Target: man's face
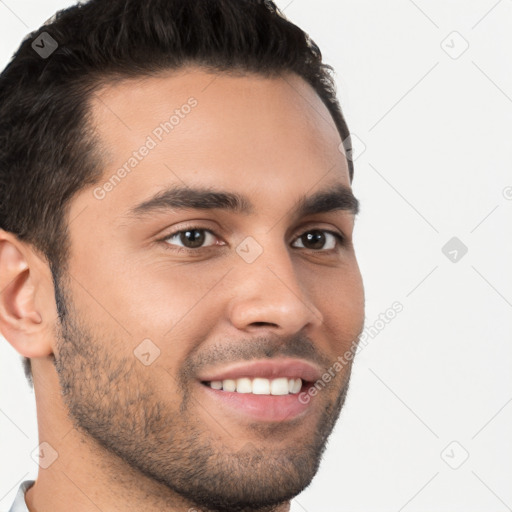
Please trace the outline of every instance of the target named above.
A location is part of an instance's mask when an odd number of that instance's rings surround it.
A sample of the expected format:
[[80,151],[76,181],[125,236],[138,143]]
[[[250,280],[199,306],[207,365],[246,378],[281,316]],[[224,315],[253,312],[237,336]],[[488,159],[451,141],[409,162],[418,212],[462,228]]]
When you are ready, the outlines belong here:
[[[76,427],[151,480],[211,510],[247,510],[291,499],[310,483],[344,401],[350,374],[350,361],[333,373],[314,397],[306,392],[353,344],[363,329],[364,299],[362,282],[351,240],[355,218],[349,209],[328,208],[329,201],[317,202],[316,209],[301,212],[297,201],[350,187],[347,162],[339,148],[340,138],[328,111],[311,87],[295,75],[271,79],[254,76],[212,75],[191,67],[187,72],[120,83],[100,91],[92,102],[92,113],[100,139],[110,154],[102,182],[77,194],[69,211],[71,250],[66,286],[60,288],[66,311],[55,349],[55,361],[66,404]],[[216,203],[213,195],[183,209],[195,189],[243,195],[247,208],[205,208]],[[181,186],[189,195],[170,208],[178,193],[160,200],[157,207],[136,207],[160,192]],[[240,384],[239,392],[230,390],[231,381]],[[347,195],[337,195],[348,208]]]

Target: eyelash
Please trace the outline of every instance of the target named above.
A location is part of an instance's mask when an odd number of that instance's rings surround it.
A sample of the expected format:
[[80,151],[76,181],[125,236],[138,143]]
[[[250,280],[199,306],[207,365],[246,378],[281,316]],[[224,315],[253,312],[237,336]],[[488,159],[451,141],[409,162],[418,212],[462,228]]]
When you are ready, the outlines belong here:
[[[210,229],[198,226],[191,226],[168,234],[164,237],[156,241],[159,242],[163,242],[165,250],[169,250],[176,253],[198,254],[202,250],[209,249],[216,246],[214,245],[195,248],[195,249],[177,246],[168,243],[167,241],[172,238],[188,231],[202,231],[210,233],[216,238],[218,238],[216,234]],[[335,251],[345,244],[345,240],[344,236],[337,232],[325,229],[319,229],[313,228],[305,231],[298,235],[294,240],[295,241],[299,239],[306,234],[315,231],[319,231],[323,233],[327,233],[333,235],[336,239],[338,243],[336,248],[327,250],[321,249],[315,250],[317,249],[297,248],[308,250],[317,253],[331,253]]]

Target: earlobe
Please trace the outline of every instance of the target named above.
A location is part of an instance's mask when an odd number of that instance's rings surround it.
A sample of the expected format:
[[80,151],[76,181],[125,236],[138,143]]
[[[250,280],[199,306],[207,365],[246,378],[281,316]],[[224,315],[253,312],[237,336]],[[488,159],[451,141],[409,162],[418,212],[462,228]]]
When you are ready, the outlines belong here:
[[26,244],[20,241],[10,233],[0,230],[0,331],[9,343],[23,356],[31,358],[47,356],[52,353],[51,340],[47,337],[50,332],[48,321],[53,320],[52,315],[47,312],[39,310],[37,306],[37,297],[47,293],[43,288],[46,281],[41,274],[42,266],[34,264],[37,257]]

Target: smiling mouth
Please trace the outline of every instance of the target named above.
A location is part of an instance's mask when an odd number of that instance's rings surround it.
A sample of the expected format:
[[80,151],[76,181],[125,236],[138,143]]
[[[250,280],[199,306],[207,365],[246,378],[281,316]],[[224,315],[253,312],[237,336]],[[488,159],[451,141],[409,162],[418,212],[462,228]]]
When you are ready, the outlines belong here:
[[281,396],[286,395],[298,395],[305,387],[306,389],[312,384],[300,378],[280,377],[271,379],[259,377],[254,378],[242,377],[243,378],[208,381],[201,381],[202,384],[215,390],[229,392],[234,392],[242,394],[265,395]]

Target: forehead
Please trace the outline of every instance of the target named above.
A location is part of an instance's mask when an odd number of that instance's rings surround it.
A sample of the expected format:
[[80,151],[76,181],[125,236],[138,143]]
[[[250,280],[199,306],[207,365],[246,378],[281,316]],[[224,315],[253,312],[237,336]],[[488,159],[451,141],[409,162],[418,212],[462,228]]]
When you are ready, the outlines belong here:
[[276,201],[279,194],[288,191],[298,197],[317,184],[340,183],[349,186],[348,169],[339,134],[328,110],[311,86],[295,74],[267,78],[252,74],[238,75],[208,73],[197,68],[188,68],[175,72],[167,72],[156,76],[125,80],[104,87],[96,92],[91,101],[91,110],[94,126],[106,155],[103,181],[98,184],[107,186],[104,200],[93,202],[100,210],[119,212],[172,184],[214,186],[218,188],[249,191],[267,197],[270,205],[274,192]]

